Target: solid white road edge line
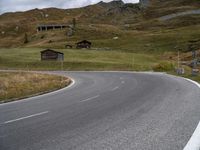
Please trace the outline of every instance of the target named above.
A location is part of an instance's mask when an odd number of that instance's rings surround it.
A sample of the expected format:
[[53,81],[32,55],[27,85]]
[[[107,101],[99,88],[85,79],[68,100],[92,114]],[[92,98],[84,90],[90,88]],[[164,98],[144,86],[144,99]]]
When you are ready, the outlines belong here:
[[200,84],[195,81],[191,80],[192,79],[184,78],[187,80],[198,86],[200,89]]
[[34,117],[43,115],[49,113],[49,111],[44,111],[46,112],[36,113],[38,114],[33,114],[28,116],[22,117],[15,119],[4,122],[4,124],[6,124],[15,122],[26,119]]
[[200,150],[200,121],[197,127],[192,136],[187,144],[184,148],[183,150]]
[[63,91],[71,87],[76,83],[74,79],[70,77],[67,77],[73,82],[71,84],[66,87],[63,88],[58,90],[47,93],[40,95],[35,96],[28,98],[22,99],[15,101],[4,103],[0,104],[0,108],[1,106],[10,105],[11,104],[24,102],[29,101],[33,99],[41,98],[45,96],[54,95]]
[[[200,121],[196,129],[190,139],[186,145],[183,150],[200,150]],[[200,88],[200,84],[197,82],[187,78],[182,77],[178,77],[173,75],[165,74],[172,77],[181,78],[186,80],[190,82],[191,83],[195,84],[198,88]]]
[[96,95],[96,96],[83,100],[79,101],[81,102],[84,102],[92,100],[97,98],[101,95]]
[[[196,129],[190,139],[187,144],[184,148],[183,150],[200,150],[200,121]],[[196,85],[200,88],[200,84],[195,81],[194,81],[190,79],[185,78],[186,80],[191,82]]]

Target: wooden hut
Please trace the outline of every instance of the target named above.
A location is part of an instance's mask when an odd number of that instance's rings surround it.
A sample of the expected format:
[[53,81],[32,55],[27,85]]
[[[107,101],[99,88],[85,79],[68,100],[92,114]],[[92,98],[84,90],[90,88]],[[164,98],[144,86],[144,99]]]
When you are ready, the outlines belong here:
[[81,41],[77,43],[76,44],[76,48],[91,48],[91,45],[92,43],[86,40],[82,40],[84,41]]
[[54,50],[48,49],[41,51],[41,58],[42,62],[44,60],[53,60],[60,61],[64,61],[64,54],[60,52]]
[[73,46],[68,44],[64,46],[66,47],[64,48],[71,49],[73,48]]

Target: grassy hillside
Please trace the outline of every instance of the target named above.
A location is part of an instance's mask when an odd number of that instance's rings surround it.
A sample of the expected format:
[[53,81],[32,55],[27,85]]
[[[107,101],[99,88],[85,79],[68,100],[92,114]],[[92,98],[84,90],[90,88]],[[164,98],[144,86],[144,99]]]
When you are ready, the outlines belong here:
[[[97,50],[79,50],[73,49],[69,50],[63,49],[56,49],[65,54],[65,59],[63,63],[56,61],[40,61],[40,54],[41,48],[0,48],[0,69],[35,70],[67,70],[74,71],[78,70],[95,71],[99,70],[100,71],[110,70],[125,71],[163,71],[168,73],[175,74],[175,67],[177,67],[177,55],[172,52],[166,52],[162,54],[156,53],[138,53],[119,51],[111,50],[113,51]],[[195,80],[200,81],[200,76],[191,76],[191,68],[185,65],[182,66],[186,69],[186,73],[184,76]],[[180,53],[181,60],[186,61],[191,60],[191,51],[186,53]],[[200,50],[197,55],[200,56]]]
[[[171,14],[200,9],[200,0],[150,0],[149,6],[143,8],[141,4],[125,4],[121,1],[115,1],[107,3],[103,2],[93,5],[81,8],[73,9],[59,9],[55,8],[37,9],[24,12],[6,13],[0,16],[0,69],[15,69],[38,70],[61,70],[61,62],[44,62],[40,61],[40,51],[47,48],[55,49],[65,53],[65,57],[64,66],[64,70],[134,70],[138,71],[145,70],[165,71],[173,73],[176,65],[177,57],[177,50],[181,51],[181,60],[185,61],[189,64],[191,60],[191,52],[188,52],[190,41],[200,41],[200,14],[193,14],[176,17],[166,20],[160,20],[160,17]],[[40,24],[64,24],[71,25],[74,17],[76,20],[76,25],[73,36],[66,36],[70,29],[68,28],[61,30],[53,30],[37,32],[36,27]],[[89,50],[65,49],[65,44],[71,44],[75,48],[75,43],[84,39],[88,40],[92,42],[92,49]],[[191,73],[191,68],[185,66],[188,75]],[[28,43],[24,43],[24,36],[26,32]]]
[[[131,52],[152,51],[172,51],[178,42],[185,50],[188,40],[194,39],[199,36],[199,30],[198,30],[200,23],[200,15],[190,15],[176,18],[166,21],[158,21],[157,19],[162,16],[177,12],[181,12],[189,10],[200,9],[200,2],[197,0],[169,0],[165,1],[159,0],[151,0],[151,6],[144,8],[139,5],[141,4],[125,4],[121,1],[115,1],[108,3],[101,2],[97,4],[81,8],[64,10],[64,9],[51,8],[41,9],[36,9],[24,12],[10,13],[6,13],[0,16],[0,47],[42,47],[63,48],[67,44],[73,44],[80,40],[85,39],[91,40],[93,43],[93,47],[99,49],[118,49]],[[73,18],[76,18],[77,25],[74,36],[68,37],[66,34],[69,29],[43,32],[37,33],[36,28],[38,24],[63,24],[61,23],[71,24]],[[27,33],[29,42],[24,45],[24,34]],[[120,38],[117,41],[112,39],[116,36]]]
[[[158,55],[143,54],[131,53],[119,51],[110,51],[100,50],[102,51],[94,50],[73,50],[57,49],[65,54],[65,60],[63,64],[64,70],[152,70],[154,66],[162,62],[167,63],[165,60]],[[35,70],[61,70],[61,62],[49,61],[40,61],[40,53],[41,49],[37,48],[13,48],[9,49],[0,49],[0,69],[12,69]]]

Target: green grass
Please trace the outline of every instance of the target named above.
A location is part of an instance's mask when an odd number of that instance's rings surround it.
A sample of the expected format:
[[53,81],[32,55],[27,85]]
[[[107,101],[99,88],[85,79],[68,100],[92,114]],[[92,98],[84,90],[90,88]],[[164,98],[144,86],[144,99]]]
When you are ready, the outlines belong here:
[[[84,49],[80,50],[74,49],[67,50],[61,49],[55,49],[65,54],[65,59],[63,67],[64,70],[75,71],[107,71],[113,70],[118,71],[150,71],[167,72],[176,75],[174,69],[176,65],[174,61],[169,59],[167,56],[153,53],[136,53],[124,52],[117,50],[118,51],[111,50],[113,51],[97,50],[88,50]],[[61,62],[55,61],[40,61],[40,54],[41,48],[13,48],[9,49],[5,48],[0,50],[0,69],[11,69],[34,70],[62,70]],[[195,77],[190,75],[191,73],[191,68],[185,66],[186,70],[186,74],[183,76],[200,82],[200,77],[198,76]]]
[[[69,50],[59,49],[60,52],[64,52],[65,56],[64,66],[64,70],[134,70],[138,71],[145,70],[152,70],[152,67],[162,61],[159,55],[142,54],[134,53],[130,53],[117,51],[93,50]],[[61,70],[61,63],[56,61],[40,61],[40,51],[44,49],[36,48],[13,48],[11,49],[0,49],[0,69],[14,69],[37,70]]]

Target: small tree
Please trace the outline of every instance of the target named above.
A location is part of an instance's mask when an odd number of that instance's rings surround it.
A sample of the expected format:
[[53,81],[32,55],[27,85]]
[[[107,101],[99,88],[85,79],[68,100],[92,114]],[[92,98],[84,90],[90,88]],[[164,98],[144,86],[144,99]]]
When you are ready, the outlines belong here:
[[28,37],[27,33],[25,33],[24,38],[24,44],[28,43],[29,41],[28,42]]

